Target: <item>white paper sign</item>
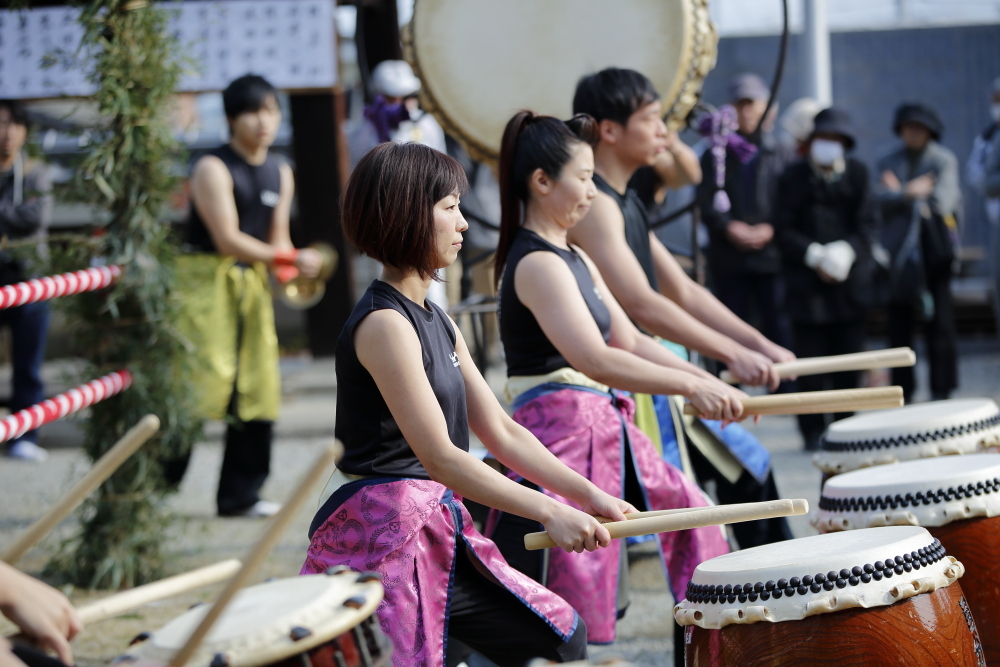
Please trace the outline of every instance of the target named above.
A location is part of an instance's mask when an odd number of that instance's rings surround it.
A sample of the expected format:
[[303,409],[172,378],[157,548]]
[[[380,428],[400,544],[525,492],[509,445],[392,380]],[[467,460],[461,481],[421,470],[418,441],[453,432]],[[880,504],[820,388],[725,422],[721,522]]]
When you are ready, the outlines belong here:
[[[195,65],[195,71],[186,72],[179,85],[179,91],[197,92],[222,90],[235,78],[250,73],[262,75],[279,89],[328,89],[337,83],[336,42],[334,32],[334,0],[209,0],[200,2],[162,3],[171,14],[169,31],[178,39],[182,51]],[[0,98],[40,98],[89,95],[94,90],[79,68],[61,61],[52,67],[43,68],[43,58],[59,49],[74,55],[83,32],[77,21],[80,9],[72,7],[56,7],[19,11],[0,11]],[[88,60],[85,53],[74,62]]]

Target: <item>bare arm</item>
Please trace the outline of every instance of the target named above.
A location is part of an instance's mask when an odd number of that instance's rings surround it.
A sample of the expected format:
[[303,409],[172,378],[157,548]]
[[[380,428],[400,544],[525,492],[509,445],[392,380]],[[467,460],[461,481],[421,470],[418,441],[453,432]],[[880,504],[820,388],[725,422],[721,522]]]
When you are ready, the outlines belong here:
[[[404,437],[432,479],[462,495],[485,505],[541,522],[559,545],[568,550],[591,550],[610,543],[610,535],[594,518],[544,495],[513,482],[450,441],[446,422],[423,368],[421,344],[410,322],[393,310],[381,310],[368,315],[356,328],[354,338],[359,360],[372,376]],[[483,389],[474,385],[470,422],[487,435],[487,443],[496,444],[496,433],[488,427],[495,418],[482,408],[480,395]],[[586,488],[586,481],[570,481],[571,471],[556,472],[550,458],[549,465],[541,464],[542,477],[577,495]],[[463,366],[474,368],[466,350]],[[504,455],[512,461],[508,442]]]
[[671,133],[669,136],[667,149],[656,158],[654,168],[662,183],[668,188],[678,188],[688,185],[697,185],[701,183],[703,177],[701,164],[697,155],[692,148],[679,139],[676,133]]
[[[686,312],[681,306],[653,289],[639,263],[626,241],[624,231],[624,219],[616,203],[604,193],[599,193],[588,215],[569,232],[571,242],[582,247],[593,260],[609,288],[630,318],[647,331],[695,350],[704,355],[725,362],[740,380],[756,384],[776,384],[777,376],[767,358],[746,348],[727,336],[714,330]],[[664,248],[669,260],[687,281],[691,282],[676,263]]]
[[456,347],[466,387],[470,428],[499,461],[525,478],[581,505],[586,512],[619,520],[624,519],[623,513],[635,511],[632,506],[601,491],[589,481],[563,464],[526,429],[512,420],[502,407],[474,364],[463,337],[456,325],[455,330],[457,340]]
[[280,167],[280,193],[279,200],[273,211],[269,243],[276,248],[289,249],[293,247],[290,237],[290,214],[294,193],[294,177],[290,166],[283,162]]
[[654,265],[661,291],[669,298],[677,303],[688,313],[702,323],[738,342],[744,347],[762,354],[773,362],[782,361],[789,361],[795,358],[794,354],[770,341],[761,333],[738,317],[715,297],[711,292],[690,278],[667,249],[654,234],[650,232],[650,239]]
[[205,224],[219,253],[225,255],[234,256],[243,261],[273,263],[277,248],[240,231],[238,215],[233,194],[233,183],[231,175],[223,162],[215,156],[203,156],[195,165],[191,178],[191,194],[195,208]]
[[614,346],[607,345],[581,294],[573,274],[563,260],[553,253],[535,251],[517,263],[514,282],[518,298],[533,314],[548,339],[573,367],[594,380],[619,389],[650,394],[679,394],[687,397],[713,419],[737,419],[742,413],[742,406],[736,395],[722,389],[717,382],[683,371],[653,363],[626,350],[635,346],[634,337],[612,320],[611,336]]

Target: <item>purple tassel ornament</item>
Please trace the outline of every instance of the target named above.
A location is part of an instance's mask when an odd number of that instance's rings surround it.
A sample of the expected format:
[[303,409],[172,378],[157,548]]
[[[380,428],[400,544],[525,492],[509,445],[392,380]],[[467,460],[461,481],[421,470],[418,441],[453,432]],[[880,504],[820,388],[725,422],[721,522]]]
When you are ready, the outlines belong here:
[[729,211],[731,207],[730,199],[724,189],[725,183],[725,161],[727,150],[732,151],[733,155],[743,164],[747,164],[757,152],[757,148],[738,133],[738,122],[735,108],[730,105],[724,105],[715,112],[706,114],[699,123],[698,129],[700,134],[710,139],[716,189],[713,199],[713,206],[719,212],[724,213]]

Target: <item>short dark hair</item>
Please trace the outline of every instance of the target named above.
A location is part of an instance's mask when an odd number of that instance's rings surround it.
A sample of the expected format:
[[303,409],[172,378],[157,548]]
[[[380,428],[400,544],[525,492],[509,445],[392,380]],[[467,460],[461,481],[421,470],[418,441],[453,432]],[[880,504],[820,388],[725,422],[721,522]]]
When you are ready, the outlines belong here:
[[31,118],[26,107],[20,100],[8,99],[0,99],[0,108],[6,108],[11,116],[12,121],[16,124],[26,127],[30,127],[31,123]]
[[223,102],[225,113],[228,119],[233,119],[244,113],[259,111],[269,96],[277,100],[277,91],[272,84],[259,75],[248,74],[238,78],[231,82],[223,92]]
[[599,72],[582,77],[577,85],[573,101],[573,114],[587,114],[599,122],[607,119],[626,125],[630,116],[643,107],[661,98],[650,80],[644,75],[634,70],[614,68],[608,68]]
[[422,278],[432,278],[436,269],[433,243],[434,207],[437,202],[452,194],[463,192],[469,187],[465,172],[456,159],[422,144],[389,142],[377,146],[363,156],[348,179],[343,202],[343,227],[347,236],[359,251],[384,264],[403,270],[416,270]]
[[501,220],[498,246],[494,258],[494,283],[498,285],[511,247],[517,232],[522,223],[522,204],[527,203],[529,196],[528,182],[536,169],[541,169],[549,178],[558,179],[564,167],[572,157],[571,149],[575,144],[584,143],[594,146],[598,140],[597,122],[587,114],[578,114],[568,121],[549,116],[540,116],[530,111],[520,111],[508,122],[503,135],[499,168],[499,181],[501,200]]

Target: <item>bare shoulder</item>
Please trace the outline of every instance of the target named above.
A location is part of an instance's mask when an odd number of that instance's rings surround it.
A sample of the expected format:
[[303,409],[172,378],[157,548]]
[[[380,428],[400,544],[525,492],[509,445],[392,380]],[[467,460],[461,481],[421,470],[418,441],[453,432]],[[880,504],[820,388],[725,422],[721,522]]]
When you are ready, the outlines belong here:
[[222,182],[232,182],[232,178],[230,173],[224,162],[218,157],[214,155],[204,155],[194,163],[191,174],[192,183],[203,182],[219,183]]
[[541,281],[545,281],[560,277],[569,272],[569,268],[564,260],[555,253],[546,251],[535,251],[524,256],[517,264],[514,277],[516,286],[528,284],[537,284]]
[[390,308],[372,311],[354,328],[354,341],[359,357],[363,357],[366,351],[377,352],[377,356],[392,356],[400,352],[405,352],[414,345],[419,348],[419,339],[411,323],[400,313]]

